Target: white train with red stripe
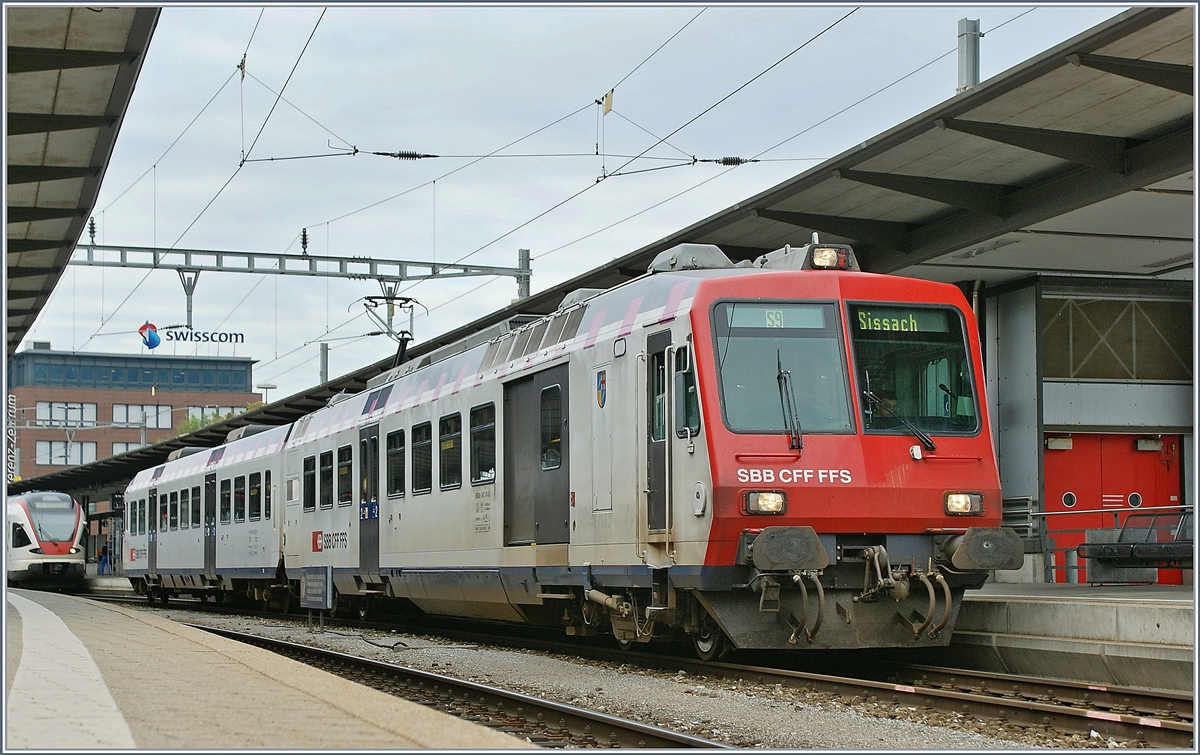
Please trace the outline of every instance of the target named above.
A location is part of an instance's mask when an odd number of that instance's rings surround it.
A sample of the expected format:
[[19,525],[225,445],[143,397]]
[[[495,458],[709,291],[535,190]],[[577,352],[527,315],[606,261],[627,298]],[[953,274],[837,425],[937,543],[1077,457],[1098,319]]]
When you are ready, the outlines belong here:
[[75,590],[81,588],[85,577],[85,556],[83,543],[86,519],[81,507],[71,496],[60,492],[34,491],[7,497],[6,567],[8,584],[15,587]]
[[[361,394],[341,396],[278,433],[279,451],[227,468],[209,450],[138,474],[126,494],[127,505],[150,507],[149,522],[162,522],[164,493],[212,494],[214,558],[201,564],[195,542],[179,566],[165,567],[171,530],[157,533],[157,567],[139,575],[140,588],[155,593],[231,590],[256,598],[298,596],[302,576],[330,569],[339,605],[367,611],[372,601],[404,600],[429,613],[563,626],[569,634],[612,633],[623,645],[687,633],[703,657],[738,648],[846,648],[947,644],[965,589],[981,585],[990,570],[1019,568],[1023,560],[1021,540],[1001,525],[1001,499],[975,319],[959,289],[947,284],[860,273],[850,247],[814,244],[734,265],[713,245],[684,245],[659,255],[646,275],[606,291],[576,291],[551,315],[515,320],[379,375]],[[237,518],[239,489],[249,491],[251,474],[270,475],[274,518],[257,524],[259,551],[244,538],[251,522]],[[126,536],[134,547],[148,538],[140,529]],[[228,443],[225,458],[255,439]]]

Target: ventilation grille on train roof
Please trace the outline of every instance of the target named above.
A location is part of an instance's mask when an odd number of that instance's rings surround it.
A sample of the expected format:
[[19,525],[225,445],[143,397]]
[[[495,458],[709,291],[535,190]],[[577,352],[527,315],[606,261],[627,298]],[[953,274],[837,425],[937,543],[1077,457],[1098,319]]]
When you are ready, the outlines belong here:
[[710,244],[681,244],[659,253],[648,267],[650,273],[700,269],[728,269],[736,266],[718,246]]

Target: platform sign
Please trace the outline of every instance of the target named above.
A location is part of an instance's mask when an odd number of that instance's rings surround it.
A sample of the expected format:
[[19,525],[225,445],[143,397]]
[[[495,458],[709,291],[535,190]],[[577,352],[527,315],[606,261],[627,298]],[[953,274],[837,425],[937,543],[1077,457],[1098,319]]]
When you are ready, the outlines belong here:
[[301,571],[301,606],[306,609],[331,610],[333,603],[334,591],[332,566],[324,566],[322,567],[304,567]]

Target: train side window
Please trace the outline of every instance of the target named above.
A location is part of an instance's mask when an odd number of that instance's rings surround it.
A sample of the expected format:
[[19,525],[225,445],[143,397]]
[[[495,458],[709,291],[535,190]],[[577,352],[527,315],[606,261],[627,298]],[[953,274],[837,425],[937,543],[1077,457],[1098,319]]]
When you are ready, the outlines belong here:
[[267,470],[265,473],[264,482],[264,520],[271,520],[271,471]]
[[246,517],[246,480],[245,476],[239,476],[234,479],[233,493],[234,503],[234,522],[244,522]]
[[146,506],[147,504],[146,499],[139,499],[138,504],[138,529],[137,534],[142,535],[146,534],[146,521],[147,517],[146,512],[147,511]]
[[14,522],[11,537],[11,547],[16,548],[27,547],[33,543],[22,525]]
[[261,473],[253,473],[249,475],[248,484],[248,516],[250,521],[257,521],[261,519],[261,509],[262,505],[261,494]]
[[201,528],[201,503],[200,486],[193,486],[191,494],[191,524],[192,528]]
[[168,521],[170,530],[177,530],[179,523],[179,503],[178,492],[172,490],[169,495]]
[[558,469],[561,465],[562,411],[561,386],[555,385],[542,389],[540,396],[541,453],[541,466],[543,470]]
[[190,525],[190,491],[187,487],[179,492],[180,509],[179,516],[179,525],[180,529],[188,529]]
[[666,417],[666,359],[665,351],[651,354],[650,359],[651,403],[651,441],[661,441],[665,439]]
[[495,452],[496,448],[495,423],[495,407],[493,403],[471,408],[470,415],[471,474],[471,484],[485,484],[495,482]]
[[560,338],[560,342],[564,342],[569,341],[575,337],[584,316],[587,307],[581,306],[571,312],[568,316]]
[[316,507],[316,456],[311,456],[304,459],[303,466],[303,502],[302,506],[304,511],[314,511]]
[[320,496],[319,503],[321,508],[331,508],[333,505],[333,451],[327,451],[320,454]]
[[169,531],[169,499],[168,495],[164,494],[158,499],[159,521],[158,532]]
[[700,431],[700,418],[695,373],[690,357],[689,349],[685,346],[675,350],[675,417],[676,433],[678,437],[695,437]]
[[220,481],[220,523],[225,525],[230,524],[231,520],[232,507],[231,484],[231,479],[224,479]]
[[388,497],[403,497],[405,491],[404,480],[405,447],[404,430],[397,430],[386,435],[387,493]]
[[439,423],[439,468],[440,486],[443,490],[456,488],[461,486],[462,478],[462,438],[461,413],[457,413],[440,418]]
[[352,453],[353,447],[349,445],[338,448],[337,457],[337,490],[339,506],[350,505],[353,501]]
[[432,477],[432,434],[431,423],[427,422],[412,427],[413,466],[412,473],[414,494],[430,493],[431,489]]

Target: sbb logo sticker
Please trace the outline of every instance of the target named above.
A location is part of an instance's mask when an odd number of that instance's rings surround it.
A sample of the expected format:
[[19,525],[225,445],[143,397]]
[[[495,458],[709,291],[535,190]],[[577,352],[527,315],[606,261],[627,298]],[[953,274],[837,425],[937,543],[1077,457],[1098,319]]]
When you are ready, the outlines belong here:
[[339,549],[348,549],[348,536],[347,532],[327,533],[320,531],[314,531],[312,534],[312,552],[322,552],[326,550]]
[[312,552],[323,552],[323,531],[314,531],[312,534]]

